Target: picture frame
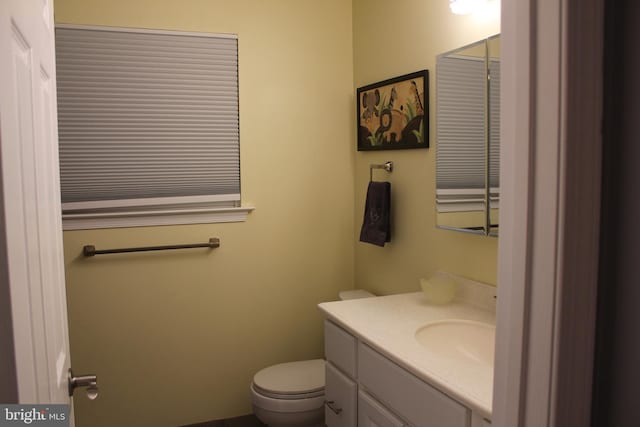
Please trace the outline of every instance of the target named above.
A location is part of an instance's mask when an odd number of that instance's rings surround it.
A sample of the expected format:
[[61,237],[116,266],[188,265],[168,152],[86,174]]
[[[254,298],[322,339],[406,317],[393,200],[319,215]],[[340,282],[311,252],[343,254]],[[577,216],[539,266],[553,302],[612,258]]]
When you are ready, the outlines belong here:
[[364,151],[423,148],[429,148],[429,112],[428,69],[415,72],[357,88],[357,151]]

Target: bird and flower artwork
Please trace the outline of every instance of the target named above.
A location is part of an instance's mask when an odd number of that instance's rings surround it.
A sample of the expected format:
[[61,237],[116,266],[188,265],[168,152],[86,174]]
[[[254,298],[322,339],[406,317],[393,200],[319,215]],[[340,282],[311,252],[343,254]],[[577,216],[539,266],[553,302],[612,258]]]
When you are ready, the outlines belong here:
[[357,93],[358,103],[357,108],[358,126],[357,151],[381,150],[414,148],[429,148],[428,103],[428,69],[416,72],[358,88]]

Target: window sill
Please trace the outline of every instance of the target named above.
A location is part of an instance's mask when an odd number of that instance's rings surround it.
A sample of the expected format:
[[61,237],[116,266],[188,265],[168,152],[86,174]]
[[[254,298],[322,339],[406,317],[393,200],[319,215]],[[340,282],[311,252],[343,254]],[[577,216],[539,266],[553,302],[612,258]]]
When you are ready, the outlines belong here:
[[79,213],[67,214],[63,213],[62,218],[63,230],[78,230],[135,227],[173,225],[218,223],[233,222],[242,222],[246,221],[248,214],[255,209],[252,205],[244,207],[227,207],[188,209],[177,209],[149,211],[108,212],[92,213]]

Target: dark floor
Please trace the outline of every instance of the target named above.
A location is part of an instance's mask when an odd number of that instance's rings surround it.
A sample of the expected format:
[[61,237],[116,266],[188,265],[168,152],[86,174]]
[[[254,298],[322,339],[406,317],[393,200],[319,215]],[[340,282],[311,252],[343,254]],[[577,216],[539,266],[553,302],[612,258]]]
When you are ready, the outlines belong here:
[[249,415],[226,419],[205,422],[183,426],[181,427],[267,427],[252,414]]

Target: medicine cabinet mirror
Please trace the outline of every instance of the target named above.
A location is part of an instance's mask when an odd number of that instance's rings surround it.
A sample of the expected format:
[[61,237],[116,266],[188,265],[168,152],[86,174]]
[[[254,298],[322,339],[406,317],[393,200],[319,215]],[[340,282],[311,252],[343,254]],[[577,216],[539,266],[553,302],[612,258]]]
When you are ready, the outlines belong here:
[[436,66],[436,221],[439,228],[494,236],[498,235],[499,220],[500,104],[500,36],[497,35],[437,56]]

